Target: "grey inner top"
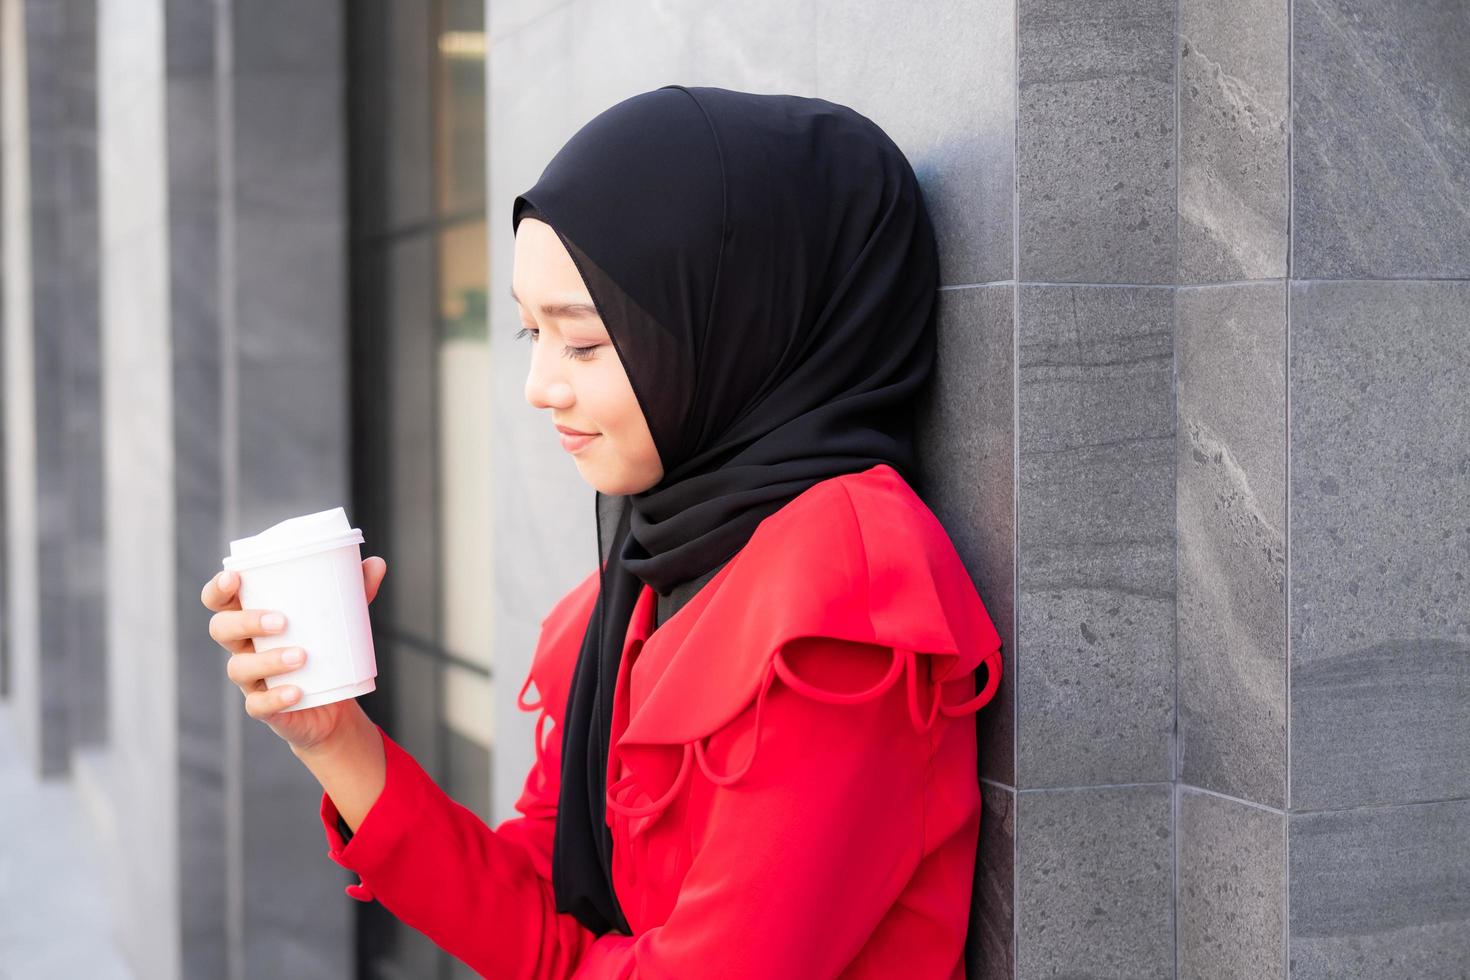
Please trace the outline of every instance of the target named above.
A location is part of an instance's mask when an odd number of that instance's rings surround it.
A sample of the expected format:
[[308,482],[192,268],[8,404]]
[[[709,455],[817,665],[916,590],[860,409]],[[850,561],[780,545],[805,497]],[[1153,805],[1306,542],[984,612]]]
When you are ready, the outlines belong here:
[[[703,575],[676,586],[668,596],[656,594],[654,628],[663,624],[681,608],[728,563],[728,559]],[[606,561],[610,554],[613,533],[620,515],[620,510],[627,498],[619,495],[599,495],[599,519],[605,539],[600,543],[602,560]]]
[[655,629],[673,615],[728,563],[728,559],[707,573],[697,578],[676,586],[668,596],[656,595]]

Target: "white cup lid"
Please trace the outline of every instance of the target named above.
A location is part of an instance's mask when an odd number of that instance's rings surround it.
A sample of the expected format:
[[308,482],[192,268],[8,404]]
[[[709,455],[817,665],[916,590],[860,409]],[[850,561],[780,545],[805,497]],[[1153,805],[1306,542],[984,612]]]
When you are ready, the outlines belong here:
[[284,520],[255,535],[231,541],[230,556],[226,561],[227,567],[234,567],[270,556],[280,556],[284,552],[300,552],[314,550],[318,546],[349,537],[361,541],[360,531],[351,527],[342,506],[327,510]]

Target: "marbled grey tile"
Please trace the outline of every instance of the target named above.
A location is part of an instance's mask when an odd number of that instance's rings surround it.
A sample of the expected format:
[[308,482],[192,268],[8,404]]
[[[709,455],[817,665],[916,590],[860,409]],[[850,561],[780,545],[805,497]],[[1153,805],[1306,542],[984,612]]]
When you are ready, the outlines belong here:
[[1181,787],[1178,814],[1178,975],[1181,980],[1284,977],[1287,953],[1286,918],[1286,814]]
[[1002,639],[1003,676],[993,701],[980,712],[977,719],[981,774],[1000,783],[1014,785],[1014,673],[1015,626],[1014,361],[1014,286],[1000,285],[939,291],[938,346],[934,378],[922,397],[916,421],[919,457],[919,494],[940,519],[971,574],[983,602]]
[[1178,724],[1180,777],[1190,784],[1274,807],[1285,807],[1286,789],[1286,288],[1281,282],[1183,288],[1176,295],[1178,435],[1176,445],[1178,550]]
[[1023,286],[1019,290],[1019,365],[1018,638],[1012,667],[1017,695],[1017,782],[1022,788],[1168,780],[1173,776],[1175,565],[1173,330],[1172,290],[1151,287]]
[[213,78],[196,76],[172,77],[165,84],[167,123],[165,132],[167,187],[170,220],[176,220],[181,214],[197,219],[209,219],[211,224],[219,209],[219,135],[218,92]]
[[1018,166],[1020,280],[1148,284],[1173,282],[1175,273],[1175,4],[1170,0],[1117,0],[1080,4],[1067,0],[1018,0],[1019,43]]
[[215,64],[215,33],[217,12],[224,8],[214,3],[202,3],[197,0],[163,0],[163,19],[166,73],[170,77],[212,78]]
[[1290,298],[1289,432],[1291,460],[1290,511],[1291,807],[1304,809],[1470,797],[1470,717],[1464,693],[1470,689],[1470,590],[1466,586],[1470,539],[1466,505],[1470,466],[1465,380],[1470,374],[1470,282],[1324,282],[1292,284]]
[[981,783],[982,799],[981,829],[965,954],[968,976],[974,980],[1013,980],[1015,973],[1015,804],[1015,789],[986,781]]
[[283,219],[315,218],[339,220],[345,208],[345,118],[342,80],[281,75],[244,77],[233,80],[233,128],[236,208],[241,215],[268,214]]
[[1280,278],[1286,275],[1288,195],[1287,137],[1288,123],[1288,5],[1270,0],[1246,0],[1228,5],[1199,0],[1182,0],[1179,9],[1179,210],[1178,283]]
[[1470,128],[1466,122],[1470,83],[1470,8],[1460,0],[1426,0],[1405,4],[1386,4],[1365,0],[1311,0],[1293,5],[1293,100],[1292,276],[1307,279],[1438,277],[1470,277]]
[[1470,799],[1371,808],[1292,815],[1289,819],[1290,908],[1289,912],[1291,980],[1415,980],[1470,977],[1470,806]]
[[1172,792],[1169,785],[1135,785],[1131,786],[1019,792],[1016,817],[1018,947],[1016,953],[1016,979],[1053,978],[1127,977],[1131,980],[1174,980],[1174,930]]
[[[288,216],[273,211],[243,211],[237,215],[234,263],[238,349],[242,367],[304,366],[317,365],[332,371],[341,370],[347,337],[345,284],[347,272],[347,240],[343,217]],[[433,308],[426,305],[418,315],[431,319]]]
[[229,721],[239,726],[239,755],[229,761],[236,769],[239,789],[238,842],[242,856],[235,881],[241,906],[235,924],[243,947],[241,980],[276,980],[287,977],[309,980],[337,980],[351,974],[353,902],[343,894],[343,873],[326,858],[321,824],[302,815],[315,813],[323,791],[315,779],[268,727],[244,715],[242,710]]
[[[344,20],[348,17],[348,5],[308,0],[248,0],[225,8],[233,15],[229,28],[233,72],[238,75],[313,76],[324,82],[340,82],[343,75]],[[416,40],[426,48],[433,39],[421,34]],[[413,4],[426,7],[430,4]]]
[[[1013,279],[1013,226],[1015,45],[1014,4],[1006,0],[965,3],[956,0],[926,5],[923,17],[875,0],[857,3],[820,0],[817,9],[817,96],[851,106],[881,126],[905,152],[919,178],[939,243],[942,284],[971,284]],[[890,67],[881,73],[872,70],[878,62]]]
[[345,357],[332,364],[240,366],[238,373],[239,512],[237,518],[241,532],[253,534],[285,518],[341,505],[347,470],[347,367]]

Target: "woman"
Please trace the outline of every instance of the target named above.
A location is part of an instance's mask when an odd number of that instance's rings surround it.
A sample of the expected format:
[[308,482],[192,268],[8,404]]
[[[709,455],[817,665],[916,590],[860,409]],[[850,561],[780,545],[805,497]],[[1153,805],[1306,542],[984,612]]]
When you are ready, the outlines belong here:
[[[454,801],[353,701],[283,714],[290,690],[263,681],[300,663],[269,647],[266,610],[239,610],[232,575],[205,586],[212,635],[232,652],[227,674],[245,693],[246,710],[281,735],[324,786],[320,814],[332,858],[361,877],[347,894],[380,903],[484,975],[500,977],[960,977],[980,819],[973,712],[990,700],[1000,679],[999,636],[943,528],[911,487],[913,401],[933,369],[937,262],[933,233],[913,171],[896,146],[865,116],[825,100],[670,85],[621,101],[578,130],[514,207],[513,293],[532,349],[525,398],[549,414],[595,498],[600,553],[594,567],[546,615],[518,704],[538,711],[536,758],[512,817],[493,829]],[[386,566],[379,557],[363,561],[368,594],[375,595]]]

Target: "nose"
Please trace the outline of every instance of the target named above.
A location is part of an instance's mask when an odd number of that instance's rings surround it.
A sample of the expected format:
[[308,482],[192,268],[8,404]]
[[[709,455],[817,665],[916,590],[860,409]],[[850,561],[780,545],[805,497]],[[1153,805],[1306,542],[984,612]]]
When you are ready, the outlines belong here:
[[526,401],[533,407],[544,409],[549,408],[565,409],[572,406],[574,398],[571,386],[561,375],[553,357],[551,365],[546,365],[540,348],[550,346],[542,342],[533,345],[524,393]]

